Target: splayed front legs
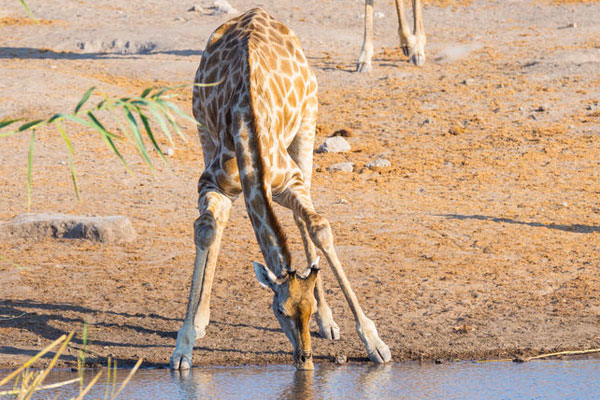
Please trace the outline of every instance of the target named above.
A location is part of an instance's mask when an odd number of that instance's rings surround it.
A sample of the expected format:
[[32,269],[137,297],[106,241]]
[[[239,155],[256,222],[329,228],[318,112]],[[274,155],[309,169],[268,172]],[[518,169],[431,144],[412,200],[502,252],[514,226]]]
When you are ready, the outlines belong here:
[[210,314],[209,307],[212,283],[216,266],[216,261],[222,235],[231,207],[231,200],[217,192],[208,191],[200,194],[199,202],[200,216],[194,223],[194,239],[196,250],[196,254],[187,309],[183,325],[179,331],[177,337],[176,347],[170,361],[170,368],[175,369],[189,369],[192,365],[192,352],[196,339],[203,337],[205,328],[208,323]]

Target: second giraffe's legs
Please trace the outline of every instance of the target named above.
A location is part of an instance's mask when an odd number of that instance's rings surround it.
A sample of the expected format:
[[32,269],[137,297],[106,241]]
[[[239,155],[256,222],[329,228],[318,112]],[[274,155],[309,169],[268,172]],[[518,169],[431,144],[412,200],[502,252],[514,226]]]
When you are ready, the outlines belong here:
[[420,66],[425,63],[425,53],[424,49],[426,42],[423,26],[421,0],[412,0],[414,22],[412,34],[405,16],[404,0],[395,0],[399,28],[398,30],[402,49],[405,56],[409,57],[409,60],[416,65]]
[[189,369],[192,365],[192,353],[195,340],[204,335],[204,327],[208,324],[210,291],[212,284],[221,237],[228,218],[232,203],[230,199],[217,191],[209,189],[204,190],[200,187],[199,206],[200,215],[194,224],[194,239],[196,250],[196,254],[187,310],[182,328],[178,331],[176,347],[170,361],[170,368],[175,369]]
[[357,332],[364,344],[369,358],[375,363],[384,363],[391,360],[391,353],[388,346],[379,338],[375,324],[365,314],[362,309],[338,258],[333,243],[333,236],[329,223],[326,219],[315,212],[308,191],[300,179],[295,182],[289,182],[286,191],[280,195],[280,203],[293,211],[294,215],[303,219],[307,227],[311,239],[324,254],[341,288],[355,318]]

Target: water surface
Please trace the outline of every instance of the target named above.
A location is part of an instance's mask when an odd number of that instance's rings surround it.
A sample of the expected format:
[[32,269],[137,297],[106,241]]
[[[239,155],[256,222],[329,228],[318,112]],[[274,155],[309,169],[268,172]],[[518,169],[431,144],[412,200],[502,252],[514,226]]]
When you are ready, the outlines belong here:
[[[535,361],[521,364],[511,363],[494,363],[480,364],[467,362],[440,364],[397,363],[381,366],[361,364],[348,364],[341,366],[326,363],[316,364],[315,372],[298,372],[290,365],[247,366],[241,367],[198,367],[183,373],[164,369],[140,370],[120,395],[121,399],[284,399],[595,399],[600,398],[600,360],[565,361]],[[70,398],[78,391],[77,384],[42,394],[38,398]],[[77,375],[65,370],[52,372],[48,383],[73,378]],[[104,398],[105,385],[101,380],[87,398]],[[118,370],[118,380],[124,379],[128,375],[128,370]],[[91,372],[86,374],[86,380],[94,376]]]

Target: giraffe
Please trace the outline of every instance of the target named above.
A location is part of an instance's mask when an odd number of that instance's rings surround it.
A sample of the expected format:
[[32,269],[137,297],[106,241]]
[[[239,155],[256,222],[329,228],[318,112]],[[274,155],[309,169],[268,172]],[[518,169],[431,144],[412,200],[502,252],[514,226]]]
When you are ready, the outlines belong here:
[[[339,340],[339,328],[326,301],[319,271],[316,246],[324,255],[339,283],[355,318],[357,331],[365,346],[370,359],[378,364],[391,360],[390,348],[379,338],[375,324],[364,313],[336,254],[329,222],[315,211],[310,194],[313,149],[318,105],[316,78],[308,64],[295,34],[260,8],[254,8],[222,25],[213,32],[209,39],[196,74],[193,95],[193,114],[198,122],[205,167],[198,181],[198,207],[200,215],[194,223],[194,238],[196,253],[187,310],[170,363],[172,369],[189,369],[192,364],[192,352],[195,340],[203,337],[210,318],[210,295],[220,243],[232,204],[239,195],[243,195],[247,211],[266,265],[254,261],[254,271],[259,282],[273,291],[273,311],[282,329],[293,346],[294,365],[299,369],[313,369],[309,320],[313,313],[319,326],[320,337]],[[293,266],[285,234],[273,210],[273,201],[292,210],[295,223],[300,231],[308,266],[297,270]],[[213,82],[221,82],[211,86],[201,86]]]
[[[412,0],[413,14],[413,32],[412,34],[405,17],[404,6],[404,0],[395,0],[396,9],[399,26],[398,30],[402,49],[405,56],[407,56],[412,63],[418,66],[422,66],[425,62],[425,50],[426,38],[423,25],[422,14],[421,0]],[[374,0],[365,0],[365,19],[363,43],[360,56],[357,65],[357,72],[367,72],[371,70],[371,61],[374,49],[373,44],[373,6]]]

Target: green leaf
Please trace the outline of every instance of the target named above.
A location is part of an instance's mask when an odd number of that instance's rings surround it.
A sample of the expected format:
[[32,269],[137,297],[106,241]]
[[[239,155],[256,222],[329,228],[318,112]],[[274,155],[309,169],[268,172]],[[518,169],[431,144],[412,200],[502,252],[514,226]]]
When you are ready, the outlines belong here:
[[134,138],[139,151],[153,172],[154,170],[153,165],[146,150],[138,124],[131,112],[131,106],[127,105],[124,105],[124,112],[128,123],[133,133]]
[[93,92],[96,88],[94,85],[93,87],[89,88],[83,96],[75,108],[74,113],[77,114],[81,108],[90,97]]
[[59,131],[69,150],[71,154],[75,154],[74,149],[71,143],[71,142],[63,128],[62,123],[58,122],[57,123],[57,128]]
[[38,21],[38,20],[34,15],[30,9],[27,5],[24,0],[19,0],[21,4],[25,10],[28,16],[37,23]]
[[43,120],[36,120],[25,123],[18,128],[18,131],[21,132],[36,126],[45,121]]
[[141,97],[144,98],[151,92],[153,88],[151,87],[152,88],[147,88],[142,92]]
[[0,122],[0,129],[10,125],[23,119],[20,118],[18,119],[10,119],[6,118],[1,121]]
[[165,120],[157,108],[153,103],[148,104],[148,108],[154,116],[157,121],[158,121],[160,127],[172,146],[175,147],[173,139],[170,130],[169,130]]
[[91,125],[94,129],[100,133],[101,137],[109,147],[121,161],[128,173],[133,174],[125,160],[118,150],[111,137],[111,136],[115,136],[107,131],[99,122],[91,111],[86,112],[88,116],[92,121]]
[[73,157],[71,153],[67,153],[69,158],[70,172],[73,185],[78,201],[82,201],[81,200],[80,192],[77,179],[76,174]]
[[157,151],[161,158],[165,163],[165,164],[169,164],[168,163],[160,147],[155,139],[154,135],[151,129],[148,119],[144,113],[139,109],[138,108],[138,113],[143,124],[146,132],[152,143],[154,147]]
[[28,154],[27,171],[27,196],[28,202],[27,209],[30,210],[31,206],[31,186],[32,188],[31,181],[32,171],[33,157],[35,137],[35,131],[33,131],[31,135],[29,150]]
[[165,105],[165,106],[170,108],[183,118],[188,120],[197,125],[199,124],[195,119],[182,111],[178,106],[171,102],[167,101],[158,100],[158,102]]

